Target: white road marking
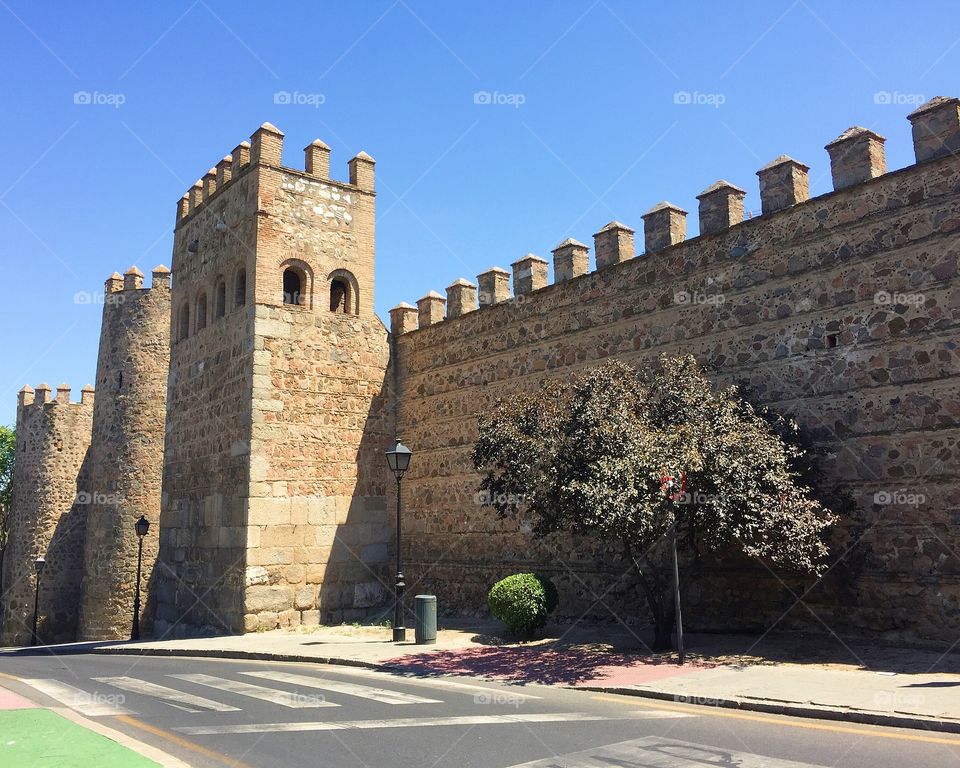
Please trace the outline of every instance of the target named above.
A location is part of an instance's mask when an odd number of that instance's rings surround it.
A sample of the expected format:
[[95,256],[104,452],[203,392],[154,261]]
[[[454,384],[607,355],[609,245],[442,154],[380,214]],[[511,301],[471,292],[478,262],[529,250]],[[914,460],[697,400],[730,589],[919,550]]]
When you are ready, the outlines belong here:
[[92,717],[126,715],[131,715],[136,713],[114,704],[110,695],[95,693],[89,693],[73,686],[51,679],[29,679],[21,678],[20,681],[63,704],[69,708],[86,716]]
[[277,671],[249,671],[241,674],[299,686],[316,688],[372,700],[393,705],[424,703],[443,703],[439,700],[421,697],[410,694],[362,685],[318,678],[309,676]]
[[616,716],[594,715],[583,713],[543,713],[459,716],[428,718],[404,718],[377,720],[273,723],[180,727],[173,729],[187,735],[211,735],[305,731],[354,730],[418,727],[487,725],[492,724],[516,724],[562,722],[573,722],[690,717],[687,713],[659,710],[649,710],[641,712]]
[[648,737],[555,757],[515,765],[510,768],[609,768],[613,765],[634,766],[638,768],[703,768],[707,766],[736,766],[740,768],[820,768],[811,764],[778,759],[705,745],[655,737]]
[[326,701],[321,694],[305,695],[228,679],[204,674],[174,674],[168,676],[231,693],[258,699],[289,708],[305,708],[336,707],[341,706],[335,703]]
[[495,688],[465,683],[443,677],[421,677],[355,668],[348,671],[337,669],[337,674],[357,675],[365,677],[383,680],[385,674],[390,675],[389,679],[404,683],[429,687],[437,687],[470,692],[485,693],[491,694],[494,701],[506,697],[511,701],[526,700],[538,700],[543,697],[518,691],[521,686],[505,683],[503,688]]
[[187,712],[194,713],[206,711],[240,711],[238,708],[143,680],[122,676],[116,677],[97,677],[91,679],[132,692],[149,696],[162,700],[169,705]]

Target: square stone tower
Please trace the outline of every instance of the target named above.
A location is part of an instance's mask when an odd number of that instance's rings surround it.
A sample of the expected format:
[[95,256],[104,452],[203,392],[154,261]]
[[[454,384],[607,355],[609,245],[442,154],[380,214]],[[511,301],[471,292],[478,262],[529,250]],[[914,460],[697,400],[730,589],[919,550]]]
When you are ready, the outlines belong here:
[[329,179],[329,147],[317,140],[306,147],[304,172],[281,166],[283,134],[267,122],[193,186],[178,204],[173,257],[170,370],[167,406],[155,634],[160,636],[249,631],[358,618],[382,601],[392,529],[386,508],[387,471],[383,454],[393,434],[393,408],[388,386],[388,332],[374,313],[374,160],[363,152],[350,160],[348,183]]

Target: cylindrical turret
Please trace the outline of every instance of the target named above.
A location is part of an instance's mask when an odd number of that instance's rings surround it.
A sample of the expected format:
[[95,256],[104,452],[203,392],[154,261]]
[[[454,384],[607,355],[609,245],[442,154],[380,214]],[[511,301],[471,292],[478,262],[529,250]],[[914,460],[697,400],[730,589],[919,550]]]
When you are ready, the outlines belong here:
[[97,369],[97,394],[94,407],[88,483],[87,531],[78,639],[89,640],[129,638],[132,627],[138,542],[133,525],[142,514],[153,524],[143,544],[143,593],[146,597],[141,612],[141,627],[147,630],[152,610],[149,587],[158,548],[166,389],[169,358],[170,298],[169,269],[157,266],[153,272],[151,289],[140,288],[139,271],[132,267],[126,274],[123,290],[112,292],[104,305]]
[[[82,488],[91,436],[92,398],[87,395],[82,403],[69,403],[69,386],[60,385],[56,399],[50,400],[50,385],[42,384],[35,390],[25,386],[18,397],[13,495],[11,502],[8,539],[3,562],[2,597],[0,601],[0,645],[25,645],[31,642],[36,597],[38,639],[43,643],[74,640],[83,563],[85,501]],[[37,589],[36,560],[42,557],[44,562]]]

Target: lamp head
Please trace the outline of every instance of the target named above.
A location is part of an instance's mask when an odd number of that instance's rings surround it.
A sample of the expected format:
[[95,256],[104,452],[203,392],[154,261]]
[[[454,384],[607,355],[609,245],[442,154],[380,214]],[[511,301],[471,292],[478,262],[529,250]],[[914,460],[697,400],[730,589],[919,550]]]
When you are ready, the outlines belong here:
[[412,452],[397,439],[394,446],[390,449],[386,451],[386,455],[389,468],[398,478],[409,469]]
[[135,526],[136,535],[141,539],[147,535],[150,525],[149,521],[142,514],[139,519],[135,522]]

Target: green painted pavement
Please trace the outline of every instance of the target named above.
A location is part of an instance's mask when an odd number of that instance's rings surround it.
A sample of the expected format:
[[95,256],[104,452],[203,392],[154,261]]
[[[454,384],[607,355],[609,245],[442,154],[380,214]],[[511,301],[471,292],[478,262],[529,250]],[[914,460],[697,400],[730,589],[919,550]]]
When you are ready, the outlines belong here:
[[0,765],[4,768],[120,768],[158,768],[158,764],[115,742],[68,720],[48,709],[33,708],[0,711]]

